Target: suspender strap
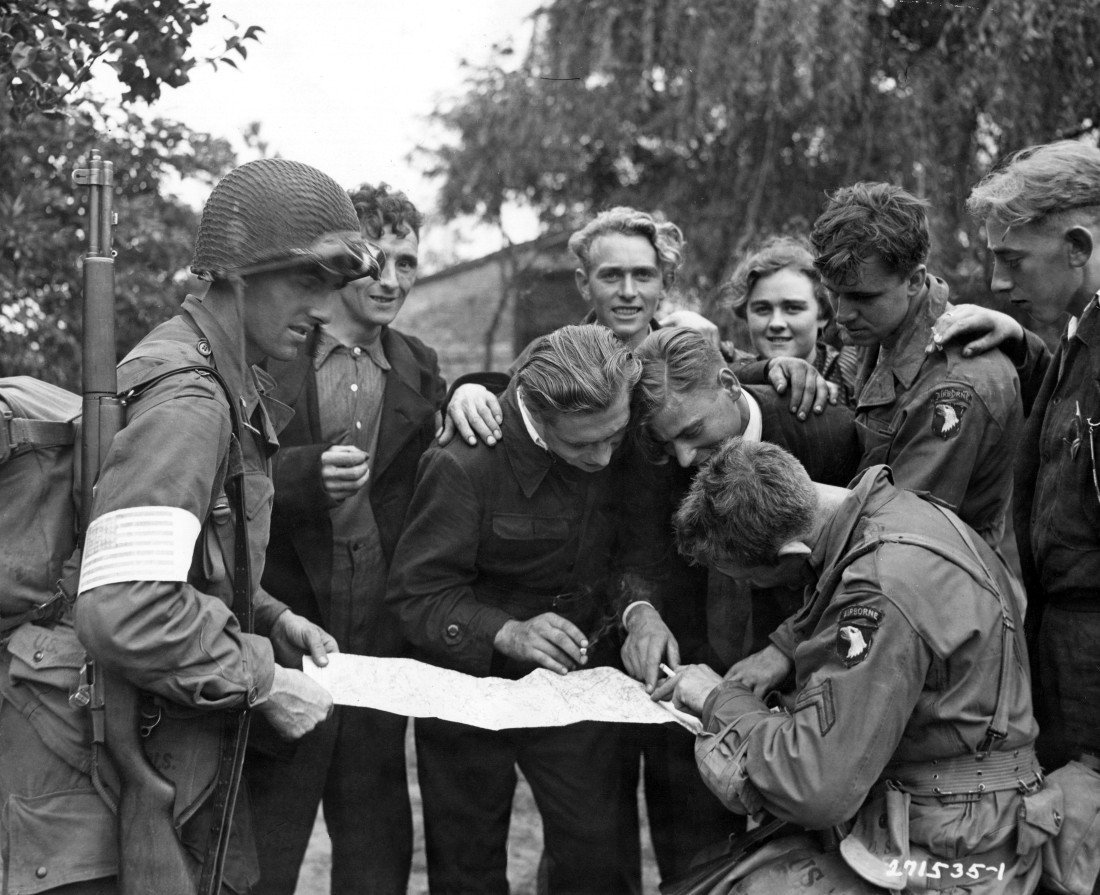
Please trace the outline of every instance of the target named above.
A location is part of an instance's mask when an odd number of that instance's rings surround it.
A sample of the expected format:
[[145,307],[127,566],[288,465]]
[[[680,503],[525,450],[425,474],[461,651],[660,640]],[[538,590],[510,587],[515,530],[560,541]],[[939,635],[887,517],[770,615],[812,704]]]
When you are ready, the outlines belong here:
[[995,740],[1004,738],[1007,734],[1010,709],[1007,682],[1011,673],[1013,663],[1017,655],[1022,658],[1026,653],[1023,643],[1023,625],[1019,613],[1019,607],[1010,590],[1006,598],[1005,588],[1011,588],[1012,581],[1004,580],[1004,587],[1000,586],[981,556],[978,548],[967,529],[955,515],[944,508],[933,504],[955,529],[983,570],[999,600],[1002,618],[1002,657],[995,713],[978,755],[988,755]]

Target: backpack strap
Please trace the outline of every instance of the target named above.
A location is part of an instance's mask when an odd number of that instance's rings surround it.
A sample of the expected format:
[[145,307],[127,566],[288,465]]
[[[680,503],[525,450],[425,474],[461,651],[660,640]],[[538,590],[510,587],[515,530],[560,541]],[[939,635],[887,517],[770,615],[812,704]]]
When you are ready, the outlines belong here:
[[71,446],[75,443],[75,432],[72,422],[39,420],[15,417],[11,411],[4,409],[0,411],[0,464],[14,454],[25,448],[45,448]]

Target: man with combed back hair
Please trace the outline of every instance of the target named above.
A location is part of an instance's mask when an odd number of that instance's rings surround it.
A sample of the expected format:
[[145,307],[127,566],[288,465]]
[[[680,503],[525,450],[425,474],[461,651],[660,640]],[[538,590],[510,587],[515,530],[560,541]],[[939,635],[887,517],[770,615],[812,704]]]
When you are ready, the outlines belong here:
[[[435,436],[437,410],[444,392],[435,351],[392,326],[416,280],[421,215],[403,193],[366,184],[350,192],[363,237],[386,253],[379,279],[349,284],[339,294],[328,322],[314,329],[296,360],[268,365],[278,382],[277,396],[296,410],[284,434],[274,473],[276,492],[264,585],[297,612],[326,627],[345,653],[389,657],[404,655],[406,645],[395,618],[383,603],[388,569],[411,497],[419,458]],[[405,760],[406,717],[364,708],[338,706],[330,719],[291,749],[269,738],[255,743],[246,770],[256,817],[255,826],[261,869],[260,890],[267,895],[292,895],[321,801],[332,846],[331,889],[333,895],[366,892],[389,895],[406,892],[412,856],[412,819]]]
[[[836,307],[836,322],[861,351],[855,390],[856,420],[864,450],[863,467],[889,462],[903,487],[930,492],[954,508],[993,545],[1003,540],[1011,484],[1008,470],[1012,449],[1022,424],[1018,383],[1009,363],[999,356],[969,357],[953,351],[930,357],[925,351],[933,324],[948,302],[948,286],[926,270],[930,244],[924,201],[892,184],[864,182],[837,190],[813,225],[814,263]],[[776,359],[738,369],[742,382],[761,383]]]
[[962,890],[975,895],[1025,895],[1035,890],[1042,867],[1040,847],[1058,827],[1033,748],[1036,733],[1022,632],[1024,593],[997,554],[949,509],[894,485],[889,467],[871,466],[848,489],[813,483],[796,459],[777,446],[733,438],[702,467],[676,517],[680,551],[735,578],[761,585],[807,584],[807,600],[795,619],[802,641],[786,661],[794,674],[794,692],[779,695],[718,675],[705,665],[687,666],[653,692],[700,716],[705,729],[696,740],[696,759],[705,783],[734,812],[793,825],[716,889],[744,894]]
[[1096,299],[1100,285],[1100,149],[1086,142],[1062,141],[1021,150],[974,188],[967,209],[984,222],[988,246],[994,261],[991,288],[1028,313],[1033,324],[1062,333],[1052,355],[1041,339],[1004,314],[973,306],[961,306],[939,319],[936,339],[942,345],[960,343],[964,352],[977,353],[997,344],[1017,362],[1029,415],[1016,460],[1014,518],[1029,603],[1028,624],[1037,670],[1036,703],[1040,726],[1040,756],[1048,770],[1080,757],[1100,769],[1100,492],[1097,486],[1100,443],[1100,310]]
[[[596,326],[568,326],[540,339],[502,397],[505,436],[495,448],[453,441],[423,455],[406,526],[394,553],[387,599],[422,659],[474,675],[518,678],[539,666],[560,674],[613,661],[616,645],[605,635],[615,624],[613,586],[621,473],[615,452],[626,436],[632,388],[641,372],[637,361],[608,329]],[[529,782],[542,816],[550,893],[618,893],[632,890],[631,872],[619,855],[619,732],[617,726],[588,722],[563,727],[489,731],[437,719],[417,719],[416,736],[430,886],[433,893],[507,893],[506,846],[517,764]]]
[[[175,786],[175,820],[183,845],[199,864],[205,857],[222,786],[217,785],[223,736],[237,727],[237,710],[251,708],[287,740],[300,738],[325,718],[332,706],[330,694],[300,671],[305,654],[322,664],[337,644],[321,630],[260,588],[273,492],[269,465],[290,410],[270,397],[274,382],[257,366],[266,358],[292,360],[316,323],[327,319],[329,301],[337,288],[372,271],[373,259],[360,237],[353,204],[336,182],[311,166],[270,158],[239,166],[216,186],[203,210],[192,271],[211,282],[204,294],[186,297],[179,314],[154,329],[118,365],[118,387],[127,397],[126,424],[108,449],[95,489],[77,598],[55,621],[16,630],[0,658],[0,835],[5,892],[40,892],[61,887],[67,895],[102,895],[116,891],[119,870],[156,857],[117,852],[115,817],[90,776],[93,727],[87,711],[68,701],[80,682],[84,649],[96,663],[143,691],[144,748],[151,761]],[[224,891],[247,892],[258,877],[246,794],[237,803],[224,874]],[[237,553],[237,523],[246,527],[252,592],[235,601],[246,561]],[[231,475],[243,480],[246,525],[226,493]],[[240,416],[240,440],[232,436],[229,400]],[[230,393],[227,397],[206,367],[222,376]]]

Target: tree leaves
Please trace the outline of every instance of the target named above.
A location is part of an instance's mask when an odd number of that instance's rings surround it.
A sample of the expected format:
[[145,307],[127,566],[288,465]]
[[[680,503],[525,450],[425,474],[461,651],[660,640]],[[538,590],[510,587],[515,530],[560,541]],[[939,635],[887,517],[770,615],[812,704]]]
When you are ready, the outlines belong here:
[[156,100],[164,86],[174,87],[186,83],[195,65],[222,62],[236,66],[235,58],[247,58],[246,42],[258,40],[263,29],[254,25],[227,38],[222,53],[212,57],[194,57],[189,50],[194,28],[208,21],[210,0],[157,0],[148,4],[142,0],[12,0],[0,6],[0,113],[15,121],[33,114],[57,114],[91,76],[93,67],[99,60],[114,70],[124,89],[123,100],[127,103]]
[[1028,143],[1050,140],[1100,123],[1100,0],[969,0],[965,4],[872,0],[552,0],[534,15],[532,44],[522,63],[499,54],[488,64],[470,69],[464,93],[438,109],[434,116],[451,138],[419,151],[442,181],[441,208],[448,215],[474,213],[495,221],[505,200],[526,202],[537,208],[546,226],[568,226],[595,210],[618,202],[661,211],[684,228],[690,244],[688,283],[704,292],[723,279],[749,242],[769,232],[805,228],[818,212],[825,192],[858,179],[890,180],[923,194],[933,202],[935,261],[941,271],[961,278],[981,268],[962,205],[969,188],[1001,154]]

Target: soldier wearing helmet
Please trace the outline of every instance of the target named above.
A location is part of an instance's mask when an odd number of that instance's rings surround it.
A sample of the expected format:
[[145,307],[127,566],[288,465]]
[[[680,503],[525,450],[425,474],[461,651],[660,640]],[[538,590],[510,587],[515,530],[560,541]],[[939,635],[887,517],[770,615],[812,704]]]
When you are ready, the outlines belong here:
[[[304,164],[273,158],[245,164],[218,183],[203,211],[193,269],[210,283],[204,294],[187,296],[178,315],[157,327],[129,353],[117,369],[120,393],[126,396],[126,423],[109,449],[97,484],[75,603],[50,629],[37,631],[38,668],[50,668],[52,678],[15,663],[0,692],[0,765],[5,881],[11,891],[113,892],[120,864],[132,868],[135,855],[115,851],[115,820],[101,792],[111,779],[92,780],[88,713],[68,706],[68,672],[74,677],[85,650],[93,660],[140,689],[150,725],[144,740],[146,755],[175,786],[175,822],[184,846],[199,866],[210,836],[227,710],[253,708],[285,739],[299,738],[325,718],[332,706],[328,693],[298,670],[306,654],[322,665],[337,645],[329,635],[259,589],[273,494],[269,465],[290,410],[269,397],[275,383],[257,365],[267,357],[292,359],[317,321],[325,320],[331,293],[349,281],[378,270],[374,252],[359,238],[356,214],[347,195],[331,178]],[[233,891],[246,891],[258,878],[245,798],[237,801],[223,884]],[[242,475],[246,523],[239,528],[231,476]],[[237,549],[244,530],[251,568],[249,576]],[[239,420],[239,440],[231,436],[231,402]],[[212,374],[193,367],[212,367],[225,383],[225,391]]]

